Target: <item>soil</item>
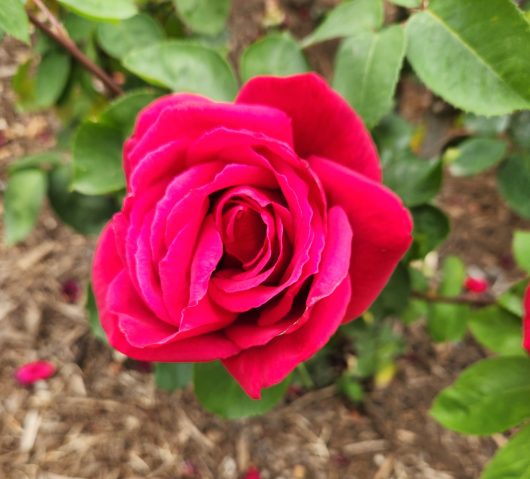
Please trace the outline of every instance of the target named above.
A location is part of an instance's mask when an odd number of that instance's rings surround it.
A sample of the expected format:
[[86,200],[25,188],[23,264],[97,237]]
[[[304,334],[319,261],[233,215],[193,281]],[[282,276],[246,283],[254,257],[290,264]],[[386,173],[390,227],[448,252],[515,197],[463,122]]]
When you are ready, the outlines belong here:
[[[408,353],[398,361],[398,373],[388,386],[371,392],[362,408],[355,408],[339,397],[333,387],[311,392],[284,403],[262,417],[228,422],[203,411],[190,390],[170,394],[156,389],[145,364],[134,363],[91,337],[81,298],[63,293],[65,283],[78,284],[84,290],[95,240],[78,235],[59,223],[46,206],[35,230],[27,240],[14,248],[0,244],[0,477],[8,479],[125,478],[165,478],[238,479],[252,466],[256,466],[264,479],[475,479],[504,438],[484,439],[460,436],[443,429],[427,414],[434,396],[467,366],[485,355],[483,350],[469,338],[460,343],[433,346],[421,321],[406,329]],[[441,200],[451,217],[454,230],[443,251],[459,253],[470,265],[476,265],[499,277],[512,274],[513,266],[506,254],[510,249],[511,231],[519,222],[498,200],[491,172],[469,180],[447,178]],[[50,148],[56,126],[51,114],[21,114],[16,111],[9,79],[28,52],[20,44],[6,39],[0,49],[0,181],[6,178],[6,164],[26,153]],[[284,21],[298,37],[309,31],[313,23],[335,1],[287,0],[282,1],[236,0],[231,25],[234,34],[233,51],[238,52],[262,33],[264,13],[276,8],[285,15]],[[38,358],[52,360],[58,367],[57,375],[28,389],[18,386],[12,376],[19,365]],[[417,105],[410,114],[420,119],[436,114],[436,101],[420,87],[409,102]],[[309,51],[310,60],[325,76],[331,72],[333,41]]]

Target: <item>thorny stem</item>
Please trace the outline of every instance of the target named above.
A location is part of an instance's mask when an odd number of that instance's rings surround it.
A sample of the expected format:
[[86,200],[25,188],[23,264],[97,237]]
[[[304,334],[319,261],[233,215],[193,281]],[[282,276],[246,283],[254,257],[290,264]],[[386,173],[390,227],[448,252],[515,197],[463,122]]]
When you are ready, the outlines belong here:
[[478,307],[487,307],[496,304],[496,299],[491,297],[492,296],[479,297],[468,295],[457,296],[455,297],[442,296],[435,293],[427,293],[416,291],[412,291],[412,297],[423,301],[449,304],[464,305],[468,305]]
[[110,76],[82,52],[67,34],[62,26],[55,16],[42,4],[40,0],[34,0],[35,5],[43,12],[50,21],[54,28],[49,27],[48,25],[40,21],[32,12],[28,11],[27,13],[30,20],[33,24],[61,46],[86,69],[102,82],[115,97],[123,94],[122,90]]

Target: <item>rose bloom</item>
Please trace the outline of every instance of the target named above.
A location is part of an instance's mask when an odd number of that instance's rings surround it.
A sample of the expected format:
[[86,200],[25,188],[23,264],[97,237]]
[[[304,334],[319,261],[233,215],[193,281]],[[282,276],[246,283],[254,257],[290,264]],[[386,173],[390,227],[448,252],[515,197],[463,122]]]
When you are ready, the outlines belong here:
[[299,364],[321,349],[341,324],[360,316],[377,297],[411,242],[411,218],[398,197],[382,185],[380,165],[375,146],[357,114],[314,73],[284,78],[258,77],[245,84],[235,103],[219,103],[191,94],[175,94],[158,99],[140,113],[133,133],[124,146],[124,165],[128,191],[122,209],[103,230],[93,263],[93,284],[102,324],[112,346],[139,361],[186,362],[220,360],[251,398],[259,398],[261,389],[279,383]]
[[523,342],[523,346],[530,354],[530,286],[529,284],[524,300],[524,319],[523,334],[524,338]]

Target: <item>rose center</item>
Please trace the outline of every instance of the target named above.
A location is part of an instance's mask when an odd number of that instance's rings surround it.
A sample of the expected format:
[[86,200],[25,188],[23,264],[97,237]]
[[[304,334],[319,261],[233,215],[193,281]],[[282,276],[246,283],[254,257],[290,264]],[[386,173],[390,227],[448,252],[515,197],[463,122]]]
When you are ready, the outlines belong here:
[[228,207],[223,216],[223,238],[225,253],[236,259],[244,265],[256,258],[261,251],[265,240],[266,231],[266,227],[260,214],[245,204],[235,204]]

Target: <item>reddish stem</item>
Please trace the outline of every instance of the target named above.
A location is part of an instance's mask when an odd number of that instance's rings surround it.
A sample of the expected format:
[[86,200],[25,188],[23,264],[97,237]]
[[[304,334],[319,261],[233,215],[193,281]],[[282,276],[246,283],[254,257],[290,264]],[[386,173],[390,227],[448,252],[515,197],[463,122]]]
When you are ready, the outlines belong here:
[[[46,9],[45,13],[48,17],[52,17],[56,20],[52,22],[55,27],[55,30],[39,20],[32,12],[27,12],[29,18],[31,22],[48,36],[63,47],[74,58],[86,69],[101,81],[114,96],[118,96],[123,94],[122,90],[110,76],[82,52],[72,40],[64,32],[64,30],[55,17]],[[56,28],[58,24],[60,27]]]

